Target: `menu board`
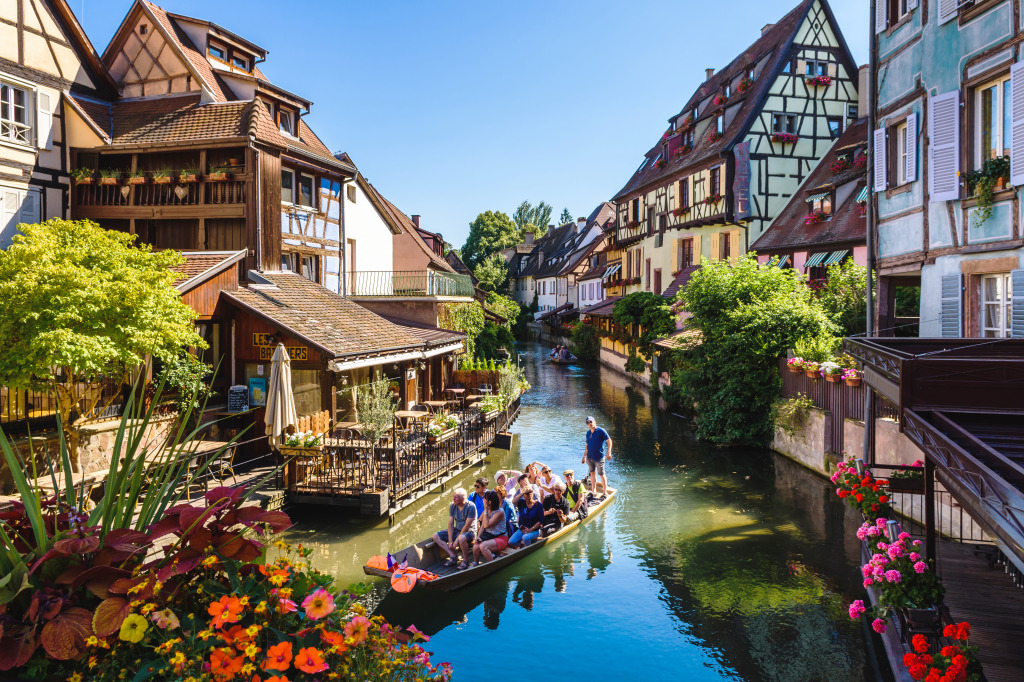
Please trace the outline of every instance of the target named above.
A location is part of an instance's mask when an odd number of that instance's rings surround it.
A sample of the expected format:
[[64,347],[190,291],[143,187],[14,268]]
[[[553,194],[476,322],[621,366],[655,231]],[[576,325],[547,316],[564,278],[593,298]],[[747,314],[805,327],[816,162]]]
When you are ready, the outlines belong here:
[[249,409],[248,401],[249,397],[249,390],[247,386],[241,385],[238,385],[229,387],[228,394],[228,412],[243,412]]

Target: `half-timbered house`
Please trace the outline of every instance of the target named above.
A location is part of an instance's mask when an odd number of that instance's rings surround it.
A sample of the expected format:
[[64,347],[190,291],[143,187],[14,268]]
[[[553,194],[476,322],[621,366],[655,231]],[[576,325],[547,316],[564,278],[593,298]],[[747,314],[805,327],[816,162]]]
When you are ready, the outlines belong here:
[[659,142],[646,153],[638,169],[614,199],[618,207],[614,243],[621,252],[625,293],[646,289],[660,295],[689,264],[699,263],[702,256],[713,260],[736,259],[763,233],[837,138],[857,116],[857,69],[827,0],[805,0],[777,23],[764,26],[761,37],[718,73],[708,68],[706,77],[679,113],[669,119],[669,127]]
[[0,249],[10,245],[18,224],[68,216],[69,170],[68,147],[87,143],[95,135],[90,129],[92,121],[79,110],[74,99],[107,101],[116,94],[115,84],[65,0],[13,0],[0,5]]

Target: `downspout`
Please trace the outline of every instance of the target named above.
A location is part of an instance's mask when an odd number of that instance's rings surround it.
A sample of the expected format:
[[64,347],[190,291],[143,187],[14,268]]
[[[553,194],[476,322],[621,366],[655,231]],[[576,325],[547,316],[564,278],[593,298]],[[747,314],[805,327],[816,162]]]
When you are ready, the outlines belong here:
[[262,172],[261,153],[259,149],[254,148],[255,153],[256,177],[256,229],[257,233],[256,248],[256,272],[263,272],[262,259],[262,213],[261,180]]
[[[869,6],[870,16],[869,21],[870,31],[867,106],[867,145],[870,170],[866,179],[869,188],[866,206],[866,332],[865,336],[869,338],[875,335],[873,278],[874,266],[874,227],[876,220],[874,181],[873,173],[875,157],[874,138],[874,131],[876,127],[875,100],[877,81],[877,44],[878,40],[875,28],[877,0],[870,0]],[[867,384],[864,401],[864,428],[861,460],[869,467],[873,462],[875,428],[874,413],[874,390]]]
[[341,265],[341,271],[340,294],[344,297],[348,297],[347,266],[347,254],[346,250],[347,246],[345,212],[347,179],[343,177],[341,181],[340,196],[339,195],[340,210],[339,214],[341,243],[340,245]]

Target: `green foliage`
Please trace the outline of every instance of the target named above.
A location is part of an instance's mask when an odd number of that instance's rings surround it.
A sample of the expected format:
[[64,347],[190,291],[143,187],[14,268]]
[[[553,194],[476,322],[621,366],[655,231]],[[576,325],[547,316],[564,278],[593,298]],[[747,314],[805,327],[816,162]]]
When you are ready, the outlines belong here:
[[566,206],[562,212],[559,219],[559,225],[564,225],[568,223],[574,222],[574,218]]
[[842,341],[840,337],[829,334],[822,334],[814,336],[805,336],[794,342],[793,347],[794,355],[810,362],[820,363],[831,360],[840,347]]
[[[178,356],[166,362],[160,374],[160,380],[177,395],[176,408],[181,415],[191,414],[193,419],[197,421],[200,416],[199,407],[211,394],[210,387],[203,380],[212,373],[212,367],[190,353],[183,351]],[[197,423],[193,421],[192,426]]]
[[462,259],[470,269],[475,270],[490,255],[499,251],[504,248],[518,244],[521,240],[521,232],[506,213],[500,212],[487,211],[478,215],[476,219],[469,225],[469,234],[461,252]]
[[865,267],[858,265],[851,260],[845,263],[828,266],[826,279],[816,290],[817,295],[826,312],[839,327],[841,337],[864,333],[866,329],[866,314],[867,309],[866,298],[867,272]]
[[478,357],[488,359],[492,362],[499,356],[499,350],[503,347],[507,348],[514,345],[515,339],[509,328],[504,325],[500,325],[490,321],[486,321],[483,329],[475,341],[475,353]]
[[[69,433],[74,412],[91,415],[103,398],[93,387],[104,376],[117,378],[129,384],[132,372],[150,355],[168,363],[187,347],[207,348],[193,326],[195,314],[172,285],[176,277],[170,268],[183,262],[181,254],[170,250],[155,252],[147,245],[134,246],[135,235],[104,229],[90,221],[69,221],[54,219],[41,224],[20,226],[22,234],[16,235],[10,248],[0,252],[0,348],[0,384],[12,387],[31,387],[57,395],[62,426]],[[72,457],[77,465],[76,439],[72,434]]]
[[372,445],[376,445],[380,439],[391,431],[394,421],[394,412],[396,408],[397,402],[387,380],[378,369],[372,382],[357,387],[357,396],[358,414],[361,430]]
[[479,281],[479,288],[489,292],[508,291],[509,275],[509,269],[508,264],[500,253],[494,252],[484,258],[474,270],[474,274]]
[[584,360],[594,360],[598,359],[600,351],[600,337],[595,326],[579,321],[573,327],[570,344],[574,355],[578,358]]
[[637,324],[642,330],[641,334],[632,337],[638,351],[649,357],[653,350],[653,342],[675,330],[675,317],[666,301],[660,296],[648,291],[630,293],[615,303],[613,310],[613,319],[615,323],[628,330]]
[[[498,381],[497,394],[500,399],[501,409],[506,409],[521,393],[531,388],[525,377],[523,369],[516,364],[507,362],[497,367],[498,375]],[[491,369],[495,369],[492,359]]]
[[734,267],[722,262],[703,262],[679,297],[692,316],[687,323],[702,332],[702,344],[685,351],[679,370],[673,373],[672,381],[695,410],[696,436],[721,444],[733,443],[764,444],[771,437],[773,425],[771,407],[781,388],[777,367],[778,358],[800,338],[832,335],[837,329],[799,274],[787,269],[759,265],[753,257],[743,256]]
[[641,374],[646,371],[647,367],[643,359],[637,355],[630,355],[627,360],[624,367],[627,372]]
[[466,333],[466,353],[470,356],[474,356],[476,339],[483,330],[485,325],[484,313],[482,308],[477,302],[467,302],[465,303],[443,303],[439,304],[438,324],[442,328]]
[[527,231],[533,231],[538,239],[545,235],[550,222],[553,208],[542,200],[537,206],[532,206],[529,201],[523,201],[513,214],[512,220],[521,234]]
[[773,420],[775,425],[791,436],[795,434],[796,430],[803,427],[810,413],[810,409],[814,407],[814,401],[801,392],[795,397],[785,400],[780,399],[773,403]]
[[987,160],[981,170],[963,173],[969,187],[973,187],[973,193],[977,200],[976,208],[971,213],[971,227],[979,228],[991,216],[994,199],[994,192],[998,177],[1008,179],[1010,172],[1010,156],[1002,156]]
[[484,302],[484,306],[490,311],[500,316],[506,320],[503,326],[510,329],[513,326],[521,311],[521,307],[516,301],[509,297],[498,293],[492,292],[487,297]]

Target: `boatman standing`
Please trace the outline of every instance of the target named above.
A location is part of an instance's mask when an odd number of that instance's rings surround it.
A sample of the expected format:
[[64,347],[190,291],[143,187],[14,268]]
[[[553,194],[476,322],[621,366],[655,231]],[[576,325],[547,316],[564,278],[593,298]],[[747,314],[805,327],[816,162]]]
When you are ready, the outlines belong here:
[[[587,416],[586,421],[588,429],[584,457],[580,463],[587,463],[591,478],[591,487],[595,496],[608,493],[608,486],[605,471],[605,460],[612,460],[612,440],[605,429],[597,427],[593,416]],[[596,476],[600,476],[602,486],[600,491],[597,489]]]

